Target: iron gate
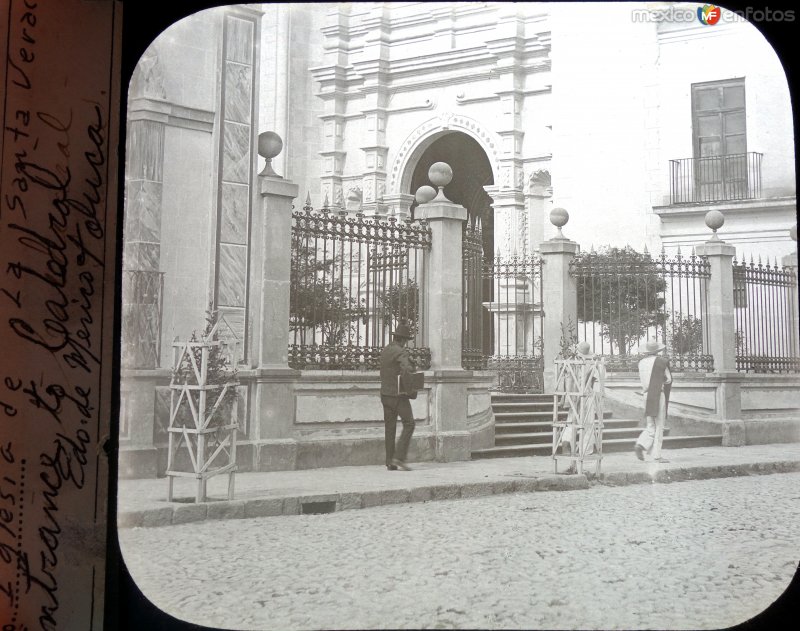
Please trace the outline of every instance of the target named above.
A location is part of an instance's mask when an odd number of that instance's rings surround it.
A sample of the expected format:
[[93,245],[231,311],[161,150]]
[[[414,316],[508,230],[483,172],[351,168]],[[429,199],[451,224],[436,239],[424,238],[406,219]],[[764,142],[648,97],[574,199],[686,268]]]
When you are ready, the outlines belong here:
[[462,365],[467,370],[494,370],[498,376],[496,388],[504,392],[541,393],[543,389],[542,331],[543,325],[541,273],[541,258],[534,254],[503,256],[484,260],[479,219],[465,224],[463,236],[463,286]]

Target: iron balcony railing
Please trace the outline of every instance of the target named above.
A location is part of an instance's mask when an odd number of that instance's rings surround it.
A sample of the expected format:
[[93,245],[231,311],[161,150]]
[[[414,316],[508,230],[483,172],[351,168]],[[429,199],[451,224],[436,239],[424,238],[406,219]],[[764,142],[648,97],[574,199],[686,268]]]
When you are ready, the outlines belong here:
[[750,152],[738,154],[670,160],[670,205],[679,204],[756,199],[761,196],[761,169],[762,153]]

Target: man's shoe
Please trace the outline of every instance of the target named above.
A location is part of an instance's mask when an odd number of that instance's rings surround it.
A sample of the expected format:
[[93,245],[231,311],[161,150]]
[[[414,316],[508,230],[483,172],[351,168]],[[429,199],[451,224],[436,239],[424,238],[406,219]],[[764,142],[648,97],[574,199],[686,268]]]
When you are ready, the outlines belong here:
[[403,461],[401,461],[396,459],[394,460],[393,461],[393,465],[398,469],[405,471],[411,471],[412,469]]
[[635,453],[638,459],[643,461],[644,459],[644,449],[641,445],[637,443],[635,446]]
[[388,464],[387,463],[386,468],[391,471],[395,471],[399,468],[396,465],[392,464]]

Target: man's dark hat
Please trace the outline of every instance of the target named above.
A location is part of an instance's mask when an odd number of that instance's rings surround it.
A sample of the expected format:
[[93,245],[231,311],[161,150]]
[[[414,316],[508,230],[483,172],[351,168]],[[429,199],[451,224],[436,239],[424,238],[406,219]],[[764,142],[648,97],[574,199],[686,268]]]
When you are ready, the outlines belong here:
[[412,339],[412,336],[409,329],[407,325],[401,324],[393,331],[393,336],[397,338],[401,338],[409,340]]

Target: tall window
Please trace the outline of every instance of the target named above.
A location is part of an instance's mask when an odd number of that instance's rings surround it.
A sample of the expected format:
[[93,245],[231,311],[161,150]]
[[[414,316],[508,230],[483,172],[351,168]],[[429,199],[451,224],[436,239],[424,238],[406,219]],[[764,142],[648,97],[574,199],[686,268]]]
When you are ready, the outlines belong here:
[[724,81],[696,84],[692,84],[692,101],[695,191],[700,193],[698,201],[709,201],[747,198],[748,182],[744,78]]

